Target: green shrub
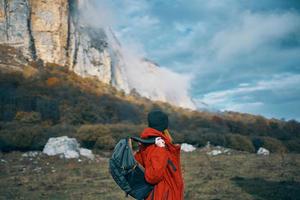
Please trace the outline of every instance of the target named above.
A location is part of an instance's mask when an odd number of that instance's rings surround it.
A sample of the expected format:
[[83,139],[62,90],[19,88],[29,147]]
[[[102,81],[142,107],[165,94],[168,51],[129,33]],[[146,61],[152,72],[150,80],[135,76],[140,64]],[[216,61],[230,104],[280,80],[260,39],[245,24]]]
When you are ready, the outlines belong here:
[[104,136],[97,138],[97,140],[94,146],[94,148],[102,150],[102,149],[105,150],[112,150],[114,147],[116,143],[116,142],[112,136],[111,135],[107,135],[105,136]]
[[284,141],[284,143],[290,153],[291,152],[300,153],[300,139],[296,139],[292,140]]
[[75,135],[75,136],[81,143],[83,147],[90,148],[101,148],[110,149],[114,147],[114,142],[112,139],[111,133],[109,128],[104,125],[82,125],[77,131]]
[[252,138],[252,143],[255,148],[255,151],[258,151],[260,147],[264,146],[263,145],[263,142],[261,138],[257,137],[253,137],[255,138]]
[[261,141],[261,147],[263,147],[269,150],[270,152],[277,153],[287,152],[287,149],[282,142],[274,138],[268,137],[259,137],[256,139]]
[[184,138],[182,142],[184,142],[195,145],[202,146],[203,146],[205,142],[204,143],[203,134],[204,134],[208,132],[210,130],[207,128],[196,128],[192,131],[189,129],[184,129],[178,133],[184,135]]
[[53,137],[65,136],[74,137],[74,135],[76,132],[76,126],[75,126],[68,124],[56,124],[56,125],[49,127],[46,129],[46,133],[48,137],[48,138]]
[[25,123],[37,123],[41,121],[41,117],[40,113],[36,112],[24,112],[20,111],[16,113],[15,120]]
[[214,133],[209,131],[212,131],[208,128],[198,128],[198,129],[194,131],[190,131],[186,130],[182,132],[180,132],[184,134],[184,138],[183,142],[186,142],[191,144],[196,145],[201,147],[206,145],[208,141],[213,145],[218,146],[216,145],[224,146],[225,144],[225,138],[223,134],[221,133]]
[[251,141],[247,136],[243,136],[238,134],[229,134],[225,136],[226,142],[226,146],[230,148],[238,150],[251,152],[255,152],[255,149]]
[[181,131],[180,132],[174,131],[170,131],[171,136],[172,136],[174,144],[175,143],[182,143],[186,142],[185,138],[185,134],[188,134]]
[[210,144],[217,146],[219,145],[220,146],[225,146],[226,140],[225,142],[225,138],[223,134],[213,133],[205,133],[201,135],[201,146],[202,146],[206,145],[209,140]]
[[116,124],[110,124],[105,126],[110,130],[110,134],[112,134],[113,138],[117,141],[123,138],[125,138],[129,136],[139,136],[140,134],[143,130],[147,126],[143,124],[139,125],[130,124],[126,123],[120,123]]
[[44,146],[47,140],[44,128],[38,125],[34,125],[36,126],[18,126],[13,129],[5,129],[0,131],[0,150],[3,151],[7,151],[18,150],[22,151],[35,150],[41,150]]

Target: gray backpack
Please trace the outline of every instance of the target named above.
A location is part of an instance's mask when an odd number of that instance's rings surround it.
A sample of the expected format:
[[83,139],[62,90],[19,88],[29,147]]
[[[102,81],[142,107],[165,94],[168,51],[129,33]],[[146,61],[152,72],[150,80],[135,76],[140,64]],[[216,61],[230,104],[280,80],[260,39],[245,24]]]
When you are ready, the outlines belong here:
[[137,137],[129,137],[131,138],[122,139],[117,143],[115,147],[111,158],[109,162],[109,169],[110,173],[115,181],[121,189],[125,191],[126,195],[129,195],[136,199],[141,200],[146,198],[153,189],[154,186],[146,182],[144,175],[144,169],[135,159],[133,154],[132,145],[132,140],[145,144],[155,144],[155,138],[146,139],[142,139]]

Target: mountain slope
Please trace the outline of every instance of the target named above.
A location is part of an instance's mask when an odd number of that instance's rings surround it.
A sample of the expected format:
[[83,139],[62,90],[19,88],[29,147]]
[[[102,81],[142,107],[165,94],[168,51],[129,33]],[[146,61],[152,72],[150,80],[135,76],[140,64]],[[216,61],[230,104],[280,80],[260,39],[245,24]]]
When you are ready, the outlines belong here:
[[161,109],[168,113],[170,121],[170,129],[176,142],[187,142],[199,146],[204,146],[209,141],[214,145],[220,145],[252,152],[259,146],[263,146],[274,152],[299,151],[300,138],[299,140],[300,123],[292,120],[287,122],[274,119],[269,120],[259,116],[231,112],[219,113],[199,112],[172,106],[169,104],[157,101],[151,101],[134,92],[129,95],[117,90],[113,86],[101,82],[91,77],[83,78],[62,66],[37,62],[27,62],[20,51],[10,47],[0,45],[0,150],[4,151],[17,150],[35,150],[43,147],[49,137],[65,135],[77,138],[83,144],[90,148],[99,149],[111,149],[120,138],[138,134],[146,125],[146,114],[153,109]]

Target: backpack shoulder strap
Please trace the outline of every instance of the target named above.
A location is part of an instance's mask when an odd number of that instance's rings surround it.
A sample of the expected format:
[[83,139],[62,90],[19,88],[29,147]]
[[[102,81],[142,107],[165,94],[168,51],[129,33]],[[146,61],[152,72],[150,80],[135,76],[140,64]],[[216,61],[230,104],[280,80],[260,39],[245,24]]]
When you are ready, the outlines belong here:
[[130,136],[131,139],[137,142],[139,142],[145,144],[155,144],[155,137],[147,138],[148,139],[143,139],[139,137],[132,136],[131,138]]

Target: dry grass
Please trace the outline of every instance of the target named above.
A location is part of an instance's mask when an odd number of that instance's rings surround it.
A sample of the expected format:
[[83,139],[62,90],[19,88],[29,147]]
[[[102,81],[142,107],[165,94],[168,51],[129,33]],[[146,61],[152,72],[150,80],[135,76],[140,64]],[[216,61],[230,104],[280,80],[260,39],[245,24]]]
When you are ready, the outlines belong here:
[[[299,191],[297,192],[298,196],[294,194],[296,191],[296,187],[300,187],[300,173],[299,169],[300,163],[300,156],[295,154],[277,155],[274,154],[269,157],[263,157],[251,154],[222,155],[214,157],[210,157],[203,154],[192,153],[194,154],[184,154],[183,164],[185,171],[185,178],[186,188],[185,193],[186,199],[239,199],[248,200],[259,199],[263,200],[290,199],[299,199]],[[273,197],[269,195],[276,193],[278,185],[279,185],[282,192]],[[288,195],[289,191],[293,197],[282,198],[282,196]],[[264,184],[263,187],[253,187],[253,185],[259,185]]]
[[[197,151],[189,154],[185,153],[182,154],[182,165],[184,173],[185,185],[185,199],[192,200],[211,199],[215,199],[271,200],[288,199],[295,200],[300,198],[299,190],[300,182],[300,155],[296,154],[276,155],[274,154],[269,157],[262,157],[254,154],[238,153],[231,155],[221,155],[213,157],[208,156],[202,152]],[[97,156],[96,161],[83,160],[81,163],[76,160],[64,160],[57,157],[38,156],[37,158],[23,158],[19,152],[5,154],[0,154],[0,199],[103,199],[108,200],[125,199],[124,194],[118,187],[111,178],[108,172],[108,159],[103,157]]]

